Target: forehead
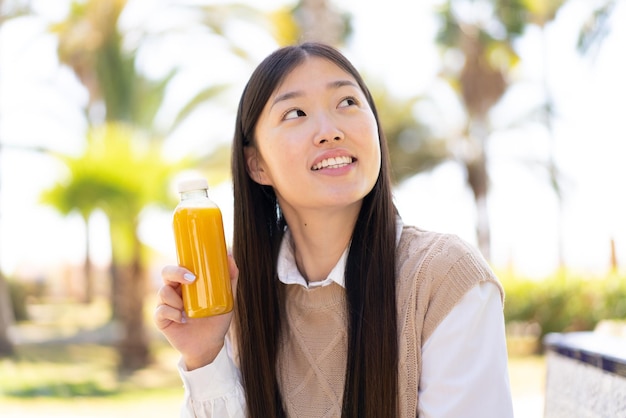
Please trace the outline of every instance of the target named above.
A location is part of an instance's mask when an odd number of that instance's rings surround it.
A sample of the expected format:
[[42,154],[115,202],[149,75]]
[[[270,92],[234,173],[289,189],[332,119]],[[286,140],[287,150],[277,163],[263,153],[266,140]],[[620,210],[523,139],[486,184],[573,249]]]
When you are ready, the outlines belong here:
[[315,89],[325,86],[330,82],[341,80],[351,80],[356,86],[358,84],[352,75],[337,64],[326,58],[314,56],[309,56],[291,70],[276,88],[272,95],[274,97],[287,91],[294,90],[301,90],[311,88]]

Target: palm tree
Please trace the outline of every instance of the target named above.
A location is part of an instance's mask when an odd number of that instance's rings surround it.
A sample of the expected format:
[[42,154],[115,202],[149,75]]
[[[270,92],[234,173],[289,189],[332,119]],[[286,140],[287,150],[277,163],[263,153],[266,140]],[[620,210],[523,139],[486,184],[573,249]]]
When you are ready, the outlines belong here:
[[94,182],[88,177],[81,179],[82,172],[85,168],[82,160],[60,155],[57,157],[65,162],[72,176],[78,177],[81,180],[73,180],[64,184],[59,183],[51,189],[42,193],[41,198],[42,203],[51,205],[63,215],[68,215],[72,212],[77,211],[85,223],[85,255],[83,267],[83,273],[85,284],[83,302],[88,304],[93,301],[93,291],[94,287],[92,271],[92,264],[90,254],[90,246],[91,240],[89,234],[88,222],[91,215],[98,207],[97,201],[96,197],[100,195],[103,191],[98,189],[98,184]]
[[[513,47],[514,41],[523,34],[526,27],[531,24],[546,25],[554,16],[565,0],[538,1],[534,0],[491,0],[480,2],[481,7],[473,7],[479,2],[448,0],[438,12],[441,24],[437,39],[445,53],[453,51],[463,57],[463,65],[457,68],[445,68],[444,74],[459,97],[467,116],[467,122],[458,142],[454,147],[456,151],[456,158],[465,169],[467,183],[473,193],[477,211],[477,237],[479,248],[488,260],[490,255],[490,238],[489,217],[487,209],[487,197],[489,186],[486,146],[491,130],[489,115],[490,111],[504,95],[511,82],[510,73],[519,59]],[[554,167],[551,167],[551,176],[555,175]]]
[[[566,0],[554,0],[546,2],[527,0],[529,23],[537,25],[541,29],[544,39],[542,43],[543,51],[544,74],[543,85],[545,96],[545,100],[541,110],[543,122],[552,138],[554,113],[555,113],[554,105],[547,82],[547,65],[550,52],[547,48],[548,44],[546,37],[546,26],[555,18],[558,11],[566,2]],[[610,20],[617,4],[617,0],[603,0],[592,11],[580,32],[577,46],[580,54],[590,54],[597,51],[601,46],[602,42],[610,30]],[[559,216],[562,211],[563,195],[560,172],[555,161],[556,153],[553,140],[551,146],[549,160],[546,165],[549,180],[558,200]],[[558,231],[559,242],[558,249],[559,265],[562,271],[565,265],[563,253],[562,228],[559,220]],[[617,264],[612,257],[612,265]]]
[[[88,138],[94,135],[105,121],[108,127],[103,129],[107,136],[126,138],[137,145],[137,136],[148,137],[158,147],[166,135],[174,130],[203,103],[215,97],[224,90],[224,86],[214,84],[202,89],[183,107],[166,132],[156,132],[154,125],[154,118],[162,103],[167,85],[175,75],[175,70],[159,80],[148,79],[137,71],[137,46],[129,47],[119,27],[119,19],[126,6],[126,0],[89,0],[72,2],[69,14],[63,21],[51,26],[50,31],[58,37],[58,55],[61,63],[71,68],[88,92],[89,102],[84,112],[89,124]],[[130,228],[125,220],[132,219],[135,227],[141,205],[130,204],[135,194],[117,186],[126,186],[124,182],[105,181],[95,170],[85,170],[93,163],[90,148],[99,141],[87,140],[86,156],[76,159],[64,156],[57,156],[67,165],[70,174],[66,181],[49,191],[43,193],[43,200],[56,207],[62,213],[79,212],[86,223],[94,209],[101,208],[116,195],[118,204],[104,211],[110,219],[113,248],[112,253],[112,286],[113,312],[120,312],[119,318],[125,329],[124,335],[131,338],[144,332],[134,332],[138,326],[133,320],[141,317],[141,311],[134,310],[135,315],[123,306],[133,306],[133,301],[144,301],[140,283],[128,291],[122,289],[123,281],[120,277],[124,271],[137,271],[140,281],[142,268],[136,229],[129,235]],[[193,8],[199,17],[195,27],[202,27],[218,35],[224,35],[223,27],[228,19],[237,15],[254,20],[264,18],[255,9],[243,6],[177,6]],[[188,165],[209,171],[206,176],[221,182],[228,177],[228,146],[217,146],[209,157],[200,155],[187,160]],[[116,167],[122,176],[133,170],[133,165],[120,166],[119,159],[111,157],[110,164],[92,165],[99,168]],[[32,13],[27,3],[15,6],[3,19]],[[90,258],[87,249],[85,261],[86,297],[91,298]],[[247,59],[247,53],[224,37],[235,56]],[[138,361],[128,361],[136,365],[142,365],[147,348],[143,346],[137,348]],[[121,129],[111,127],[126,126],[134,132],[126,136],[110,133]],[[146,178],[142,188],[157,193],[151,183],[157,179]],[[159,199],[157,195],[141,200],[145,202]],[[135,343],[129,342],[126,347],[136,347]],[[134,259],[128,259],[127,254],[133,254]],[[157,33],[156,38],[166,34]],[[148,35],[141,33],[143,39]],[[121,358],[130,358],[123,354]]]
[[[450,84],[457,91],[467,115],[467,122],[453,150],[457,153],[456,157],[466,172],[466,180],[474,196],[477,212],[477,221],[476,228],[478,245],[484,256],[489,260],[490,252],[490,241],[489,218],[487,208],[488,178],[486,144],[490,130],[488,116],[490,110],[504,94],[507,84],[506,75],[516,58],[511,42],[517,36],[521,34],[524,23],[521,18],[523,7],[515,1],[509,2],[493,0],[488,2],[492,7],[491,13],[483,15],[476,13],[476,7],[463,12],[457,9],[459,1],[449,0],[443,6],[439,14],[442,22],[437,38],[444,51],[453,50],[460,54],[464,60],[463,67],[456,69],[445,69]],[[495,21],[503,27],[504,33],[498,36],[490,32],[490,25]],[[513,3],[508,7],[502,7],[502,3]],[[494,52],[498,52],[496,61]]]
[[558,11],[563,5],[566,0],[553,0],[548,2],[530,1],[527,2],[529,18],[529,23],[533,24],[539,27],[541,31],[543,39],[542,45],[543,51],[543,77],[544,103],[541,110],[543,123],[548,131],[550,142],[550,152],[546,167],[550,184],[555,193],[558,204],[558,217],[557,234],[558,240],[557,247],[559,266],[562,272],[565,265],[563,251],[561,214],[563,203],[563,195],[561,185],[560,173],[556,163],[556,152],[553,132],[554,104],[548,84],[548,61],[549,53],[546,32],[546,28],[549,23],[554,20]]
[[[601,47],[602,43],[611,30],[610,25],[611,19],[614,14],[615,7],[617,6],[617,0],[603,0],[593,11],[585,23],[580,32],[577,46],[580,53],[584,55],[595,54]],[[610,241],[610,250],[611,248],[610,259],[611,271],[615,273],[618,269],[618,264],[615,246],[615,239],[612,237]]]
[[84,154],[78,157],[61,157],[68,168],[68,177],[44,194],[44,199],[59,208],[79,210],[83,216],[96,208],[102,209],[110,221],[112,248],[112,272],[118,279],[117,293],[132,296],[118,299],[119,316],[124,322],[124,337],[120,343],[121,370],[133,370],[145,366],[149,360],[148,343],[144,330],[143,300],[146,292],[145,273],[145,249],[137,236],[137,227],[143,209],[150,203],[172,208],[175,202],[168,192],[168,185],[174,173],[180,170],[182,163],[166,163],[162,155],[160,143],[144,135],[141,130],[127,124],[110,122],[89,130],[87,137],[87,146]]
[[[137,70],[137,49],[126,46],[119,28],[119,19],[126,4],[125,0],[89,0],[85,2],[73,2],[68,18],[50,28],[58,37],[58,55],[61,62],[72,69],[89,93],[89,101],[86,111],[90,126],[88,134],[86,154],[77,159],[63,158],[69,167],[70,177],[47,195],[48,201],[56,204],[61,211],[78,210],[86,220],[95,208],[102,209],[109,218],[111,230],[112,254],[112,307],[123,328],[120,355],[122,371],[131,371],[146,365],[149,360],[148,342],[145,337],[142,308],[145,294],[145,271],[142,246],[137,234],[137,228],[142,209],[149,203],[165,202],[166,176],[172,174],[172,168],[165,165],[158,151],[167,132],[157,132],[154,126],[155,116],[164,98],[166,86],[175,75],[174,70],[159,80],[149,80]],[[222,91],[222,86],[213,85],[199,91],[181,111],[170,129],[172,130],[202,102]],[[197,161],[188,160],[186,164],[198,166]],[[144,150],[146,154],[137,154],[137,149]],[[219,147],[216,152],[224,154]]]
[[[5,356],[12,355],[14,351],[13,343],[9,337],[9,329],[13,323],[12,306],[8,286],[0,268],[0,357]],[[0,15],[0,25],[4,21],[4,17]],[[3,5],[2,0],[0,0],[0,11]]]
[[160,152],[160,144],[144,137],[138,129],[119,123],[107,123],[88,132],[85,153],[79,157],[59,156],[68,168],[67,177],[42,194],[42,201],[53,205],[63,213],[78,211],[85,220],[97,208],[102,209],[110,220],[112,247],[112,269],[118,280],[118,293],[133,296],[118,299],[119,316],[124,322],[124,335],[120,348],[121,369],[132,370],[146,365],[149,360],[148,343],[143,327],[143,296],[145,292],[144,251],[137,237],[136,227],[142,208],[151,202],[171,207],[172,201],[167,192],[169,179],[180,166],[164,162]]

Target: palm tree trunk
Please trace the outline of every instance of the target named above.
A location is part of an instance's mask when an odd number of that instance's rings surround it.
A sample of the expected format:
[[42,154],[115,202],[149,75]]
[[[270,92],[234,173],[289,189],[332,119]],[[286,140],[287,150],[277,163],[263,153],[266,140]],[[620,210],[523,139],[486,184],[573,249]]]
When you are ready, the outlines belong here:
[[468,182],[474,195],[476,211],[476,230],[478,247],[485,258],[488,262],[491,256],[490,249],[491,245],[490,222],[487,200],[487,183],[486,166],[484,158],[470,165],[466,166],[468,174]]
[[553,107],[554,103],[552,97],[548,81],[548,70],[549,56],[547,31],[544,24],[541,28],[542,42],[543,64],[542,83],[545,96],[545,104],[543,108],[543,121],[549,136],[549,147],[548,172],[550,183],[557,199],[557,250],[559,270],[564,271],[565,265],[564,248],[563,225],[563,198],[559,175],[559,171],[556,160],[556,153],[557,153],[553,122]]
[[117,347],[119,358],[118,368],[121,375],[126,375],[147,366],[150,362],[149,342],[145,330],[145,324],[143,312],[144,284],[142,268],[136,263],[132,265],[122,267],[118,272],[120,279],[121,302],[120,322],[122,329],[122,335]]
[[14,347],[12,342],[9,337],[9,328],[14,324],[14,319],[11,300],[9,292],[9,287],[2,274],[0,272],[0,357],[6,356],[10,356],[14,354]]
[[122,280],[119,276],[121,270],[118,266],[117,260],[114,253],[112,251],[112,256],[109,268],[109,274],[111,279],[110,288],[110,297],[111,321],[117,321],[121,319],[120,308],[121,303],[119,299],[120,299],[121,292],[119,289],[119,284]]
[[88,218],[86,218],[85,225],[85,255],[83,268],[84,280],[84,292],[83,301],[86,305],[93,301],[93,274],[92,263],[90,253],[90,248],[91,238],[89,230],[89,223]]
[[472,139],[472,150],[466,157],[465,165],[467,172],[467,182],[472,191],[475,200],[476,216],[476,230],[478,247],[486,260],[490,261],[491,253],[491,244],[490,221],[487,201],[489,185],[489,176],[487,166],[487,158],[485,148],[488,133],[486,122],[475,116],[470,125],[468,134]]
[[151,359],[148,339],[145,328],[144,312],[144,302],[146,287],[145,273],[141,257],[141,243],[135,233],[133,239],[133,256],[130,264],[118,267],[117,275],[118,283],[118,291],[117,298],[119,302],[119,317],[123,332],[118,346],[119,362],[119,373],[125,375],[145,367],[150,363]]

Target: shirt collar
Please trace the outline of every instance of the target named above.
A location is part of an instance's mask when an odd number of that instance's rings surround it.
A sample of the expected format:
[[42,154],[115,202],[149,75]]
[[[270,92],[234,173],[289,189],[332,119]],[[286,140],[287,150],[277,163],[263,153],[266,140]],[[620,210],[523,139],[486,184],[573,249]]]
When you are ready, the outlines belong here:
[[[295,259],[293,240],[292,236],[288,228],[286,228],[281,244],[278,256],[277,265],[277,274],[280,281],[285,284],[298,284],[309,289],[326,286],[333,282],[345,288],[345,279],[344,275],[347,258],[350,245],[347,246],[342,255],[325,280],[308,283],[299,271],[296,264]],[[396,218],[396,245],[398,244],[401,236],[403,225],[402,219],[398,215]]]

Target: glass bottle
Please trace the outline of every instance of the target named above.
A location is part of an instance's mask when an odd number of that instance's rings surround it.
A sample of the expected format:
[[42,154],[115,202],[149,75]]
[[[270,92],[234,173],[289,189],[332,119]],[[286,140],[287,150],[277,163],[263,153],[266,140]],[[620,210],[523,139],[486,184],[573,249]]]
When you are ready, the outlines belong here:
[[178,188],[180,195],[180,201],[174,212],[173,219],[173,224],[178,264],[188,269],[196,275],[195,281],[189,284],[182,284],[182,296],[186,315],[190,318],[196,318],[217,315],[229,312],[233,309],[233,302],[222,216],[220,209],[208,196],[208,182],[204,179],[193,179],[180,182]]

